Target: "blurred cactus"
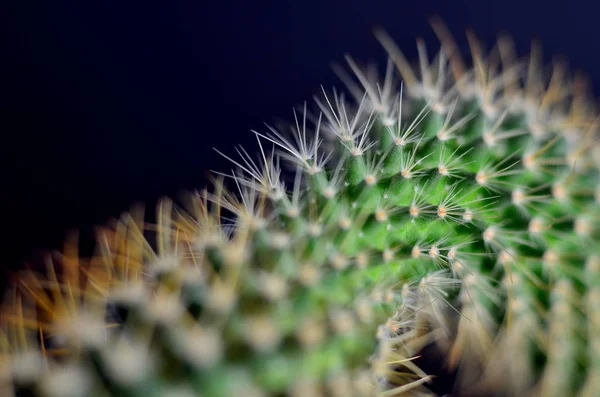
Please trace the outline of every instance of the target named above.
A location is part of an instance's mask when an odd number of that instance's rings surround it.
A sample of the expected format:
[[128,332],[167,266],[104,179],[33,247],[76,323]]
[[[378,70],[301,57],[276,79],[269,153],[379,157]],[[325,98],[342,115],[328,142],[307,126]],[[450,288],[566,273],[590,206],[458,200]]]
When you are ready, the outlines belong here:
[[346,57],[353,76],[338,70],[351,96],[323,89],[312,111],[306,104],[296,112],[289,133],[270,127],[256,134],[260,150],[256,160],[240,147],[231,174],[218,174],[212,187],[191,195],[185,206],[162,200],[153,225],[144,220],[144,210],[138,207],[98,232],[97,253],[90,258],[79,258],[76,239],[68,241],[62,254],[49,256],[45,275],[24,271],[7,295],[2,314],[2,396],[146,396],[267,397],[435,395],[430,386],[436,377],[420,368],[417,358],[433,345],[444,357],[440,366],[457,373],[456,389],[493,395],[600,396],[600,248],[598,241],[600,198],[596,111],[581,77],[570,78],[563,64],[557,64],[546,74],[537,45],[527,59],[517,60],[509,39],[503,36],[489,53],[468,33],[473,65],[469,69],[443,24],[437,20],[432,24],[443,46],[431,62],[423,42],[418,40],[419,60],[414,69],[384,31],[375,33],[390,57],[383,78]]

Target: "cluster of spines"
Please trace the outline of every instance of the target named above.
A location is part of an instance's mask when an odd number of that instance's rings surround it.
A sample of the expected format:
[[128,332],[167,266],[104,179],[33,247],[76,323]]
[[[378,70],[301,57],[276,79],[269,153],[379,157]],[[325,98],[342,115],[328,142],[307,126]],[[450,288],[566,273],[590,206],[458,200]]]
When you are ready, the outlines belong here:
[[[486,57],[474,36],[469,35],[474,67],[468,71],[441,23],[434,24],[443,47],[431,65],[424,44],[419,40],[419,73],[415,72],[386,34],[377,34],[390,56],[383,82],[346,58],[359,83],[341,75],[355,100],[353,104],[336,91],[317,99],[318,116],[304,106],[300,119],[295,111],[291,136],[269,126],[267,134],[258,132],[259,163],[240,148],[233,172],[220,175],[235,186],[234,194],[217,178],[213,190],[195,194],[185,215],[166,200],[159,207],[156,225],[147,225],[135,210],[99,234],[98,255],[83,264],[70,249],[63,256],[61,278],[49,263],[48,277],[25,276],[3,316],[7,342],[6,388],[41,395],[180,395],[229,396],[241,391],[250,396],[364,396],[427,392],[426,384],[434,380],[413,362],[423,347],[435,342],[448,356],[448,365],[463,370],[462,384],[469,383],[468,368],[483,369],[485,384],[546,395],[575,395],[580,388],[584,396],[599,390],[593,375],[600,369],[593,303],[598,300],[598,164],[594,163],[596,125],[578,80],[568,83],[563,68],[556,67],[548,83],[541,78],[536,50],[525,64],[513,60],[505,39]],[[290,181],[284,180],[280,158],[293,164]],[[395,64],[405,84],[399,86],[392,69]],[[509,371],[513,382],[496,383]],[[274,147],[268,154],[263,147],[266,142]],[[578,376],[587,367],[590,375]],[[586,340],[593,348],[585,352]]]

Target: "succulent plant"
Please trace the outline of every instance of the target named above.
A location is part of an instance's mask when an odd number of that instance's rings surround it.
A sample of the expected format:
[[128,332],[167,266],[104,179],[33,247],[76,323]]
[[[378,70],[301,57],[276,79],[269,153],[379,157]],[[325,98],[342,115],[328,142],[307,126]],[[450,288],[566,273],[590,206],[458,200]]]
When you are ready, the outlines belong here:
[[526,59],[517,59],[509,38],[502,36],[490,52],[469,32],[472,64],[469,68],[445,26],[436,18],[432,24],[442,46],[432,61],[422,40],[418,40],[419,62],[411,65],[384,30],[375,31],[389,58],[383,78],[347,57],[350,73],[338,70],[347,91],[324,90],[315,97],[316,105],[297,108],[289,130],[271,128],[255,133],[259,150],[256,158],[240,147],[236,156],[224,154],[235,165],[231,173],[216,173],[212,187],[190,194],[185,202],[160,201],[154,221],[147,221],[143,208],[138,206],[98,231],[96,252],[88,258],[79,257],[77,238],[70,239],[61,253],[48,255],[45,273],[23,272],[7,294],[2,311],[1,394],[9,396],[72,397],[95,396],[312,397],[434,395],[435,376],[420,364],[429,356],[443,369],[457,374],[455,392],[491,395],[600,396],[600,247],[598,243],[600,195],[596,112],[582,76],[571,77],[562,63],[544,69],[537,44]]

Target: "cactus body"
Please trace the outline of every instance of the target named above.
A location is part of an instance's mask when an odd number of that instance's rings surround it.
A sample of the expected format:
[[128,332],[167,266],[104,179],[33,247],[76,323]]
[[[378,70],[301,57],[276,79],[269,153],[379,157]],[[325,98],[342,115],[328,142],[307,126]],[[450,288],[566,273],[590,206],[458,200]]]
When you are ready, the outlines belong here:
[[86,259],[77,255],[77,241],[69,241],[63,253],[48,258],[46,275],[24,273],[3,306],[2,396],[139,396],[268,397],[432,395],[433,376],[419,367],[417,357],[431,345],[443,354],[443,366],[458,373],[457,388],[487,391],[485,395],[590,396],[600,395],[600,250],[598,239],[600,197],[596,114],[579,79],[569,79],[560,65],[544,76],[536,50],[523,62],[516,62],[505,38],[488,55],[471,35],[472,68],[468,69],[442,24],[435,22],[443,47],[432,62],[419,40],[419,66],[413,69],[385,32],[376,33],[390,57],[384,78],[365,72],[351,57],[346,58],[354,78],[342,75],[351,97],[323,90],[313,111],[305,105],[295,113],[290,131],[255,132],[260,149],[257,161],[240,148],[232,160],[237,170],[216,179],[212,188],[192,194],[183,209],[166,199],[159,204],[155,222],[149,225],[139,207],[99,231],[96,255]]

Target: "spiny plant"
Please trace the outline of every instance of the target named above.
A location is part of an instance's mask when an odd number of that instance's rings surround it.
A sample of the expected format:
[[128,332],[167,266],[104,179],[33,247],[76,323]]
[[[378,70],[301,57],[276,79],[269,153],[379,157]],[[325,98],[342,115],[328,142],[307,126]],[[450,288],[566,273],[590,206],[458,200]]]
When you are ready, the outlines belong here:
[[68,241],[62,254],[48,255],[46,273],[24,272],[8,292],[2,314],[2,396],[142,396],[267,397],[434,395],[435,374],[424,371],[421,357],[436,348],[441,366],[457,374],[456,390],[487,395],[600,396],[600,249],[598,238],[600,207],[598,118],[582,76],[571,77],[562,62],[545,69],[537,43],[528,57],[518,60],[508,37],[501,37],[489,53],[471,32],[467,34],[473,65],[468,67],[447,29],[437,18],[432,24],[442,47],[431,62],[422,39],[417,41],[419,58],[415,68],[383,30],[375,34],[389,55],[384,77],[346,57],[351,74],[337,68],[349,94],[324,88],[315,99],[316,106],[297,109],[289,131],[271,127],[255,132],[259,150],[257,160],[240,147],[236,157],[224,154],[235,165],[231,173],[216,173],[213,186],[190,195],[180,206],[165,198],[158,206],[155,222],[148,222],[140,206],[99,230],[95,255],[80,257],[76,238]]

